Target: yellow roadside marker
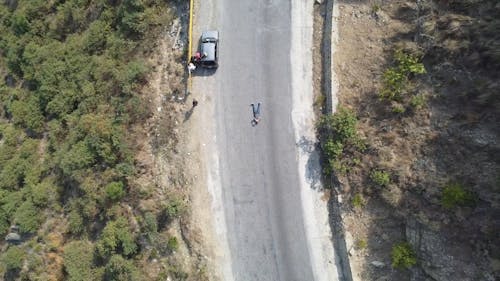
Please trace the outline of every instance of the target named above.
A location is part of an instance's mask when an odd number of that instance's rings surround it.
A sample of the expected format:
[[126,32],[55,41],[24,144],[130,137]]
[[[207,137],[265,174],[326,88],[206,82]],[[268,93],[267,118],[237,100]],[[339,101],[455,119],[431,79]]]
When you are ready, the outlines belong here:
[[[193,0],[190,0],[189,20],[188,41],[188,53],[187,62],[189,65],[192,55],[192,39],[193,19]],[[188,82],[187,91],[189,92],[191,89],[192,80],[191,79],[191,73],[189,70],[188,75]]]

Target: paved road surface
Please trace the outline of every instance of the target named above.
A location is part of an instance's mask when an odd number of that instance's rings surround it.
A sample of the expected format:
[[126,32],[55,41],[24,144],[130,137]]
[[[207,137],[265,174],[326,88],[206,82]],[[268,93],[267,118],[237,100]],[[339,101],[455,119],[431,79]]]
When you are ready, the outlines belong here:
[[[307,244],[301,204],[296,145],[291,117],[292,103],[290,53],[291,27],[290,0],[255,0],[249,1],[213,0],[201,2],[198,12],[203,25],[199,29],[217,28],[220,32],[220,67],[214,74],[203,70],[200,75],[208,75],[197,80],[198,88],[203,88],[203,83],[207,83],[207,94],[213,95],[215,115],[216,146],[218,153],[222,191],[222,200],[227,228],[227,237],[231,258],[232,272],[235,280],[255,281],[305,281],[314,280]],[[252,116],[250,103],[262,102],[261,121],[255,128],[251,124]]]

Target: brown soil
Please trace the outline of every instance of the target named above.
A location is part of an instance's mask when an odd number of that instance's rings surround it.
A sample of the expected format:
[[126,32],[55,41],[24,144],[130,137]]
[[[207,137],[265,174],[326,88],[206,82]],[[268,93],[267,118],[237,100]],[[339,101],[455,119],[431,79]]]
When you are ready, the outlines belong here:
[[[498,183],[500,167],[499,146],[498,108],[482,104],[480,99],[451,93],[464,93],[477,86],[479,77],[483,75],[483,83],[496,90],[494,82],[499,70],[484,75],[490,65],[482,63],[460,64],[461,58],[453,50],[455,44],[467,44],[464,38],[451,41],[443,39],[452,37],[449,30],[447,35],[436,26],[456,25],[455,29],[466,33],[465,29],[475,19],[461,15],[441,1],[365,1],[343,0],[338,2],[340,13],[338,24],[340,35],[334,62],[336,74],[339,80],[339,104],[355,111],[358,116],[358,132],[367,141],[368,149],[360,158],[359,164],[351,169],[348,174],[339,176],[347,204],[344,220],[354,280],[410,280],[445,280],[443,276],[457,280],[493,280],[500,272],[493,266],[498,259],[498,235],[491,235],[499,230],[498,214],[499,210]],[[382,74],[392,63],[392,54],[397,47],[423,54],[427,74],[413,80],[415,91],[427,97],[427,104],[421,109],[409,109],[400,115],[392,111],[390,102],[379,100],[378,94],[382,86]],[[390,250],[395,243],[407,240],[409,218],[416,218],[421,224],[437,233],[446,253],[438,253],[444,258],[450,256],[453,261],[435,270],[437,275],[430,276],[428,268],[439,258],[418,256],[423,253],[417,249],[418,264],[410,270],[395,270],[391,268]],[[460,182],[477,197],[475,206],[458,207],[450,210],[442,207],[441,198],[443,187],[450,182]],[[375,187],[368,174],[374,169],[389,171],[392,183],[384,188]],[[350,202],[354,194],[361,194],[366,202],[362,208],[354,208]],[[471,56],[477,61],[481,55],[471,49],[460,49],[464,57]],[[445,274],[446,266],[460,273],[462,277],[454,277],[453,273]],[[435,53],[439,44],[445,51],[438,59]],[[436,42],[427,42],[430,27]],[[372,261],[384,262],[384,267],[373,266]],[[490,1],[483,1],[481,9],[487,9]],[[463,14],[472,13],[466,9]]]

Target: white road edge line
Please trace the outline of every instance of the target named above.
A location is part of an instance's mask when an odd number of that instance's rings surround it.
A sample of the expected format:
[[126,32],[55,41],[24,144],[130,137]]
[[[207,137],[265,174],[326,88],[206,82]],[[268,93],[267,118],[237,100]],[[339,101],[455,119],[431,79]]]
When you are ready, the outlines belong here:
[[[328,220],[327,202],[322,200],[321,183],[308,179],[308,169],[307,165],[313,163],[314,167],[309,167],[309,173],[314,168],[318,173],[320,168],[317,152],[312,152],[313,145],[317,142],[314,128],[315,122],[313,107],[312,63],[313,1],[292,0],[291,11],[291,48],[290,57],[292,69],[292,87],[293,107],[291,116],[295,131],[295,140],[297,144],[304,143],[308,144],[306,148],[298,147],[297,153],[301,195],[302,209],[310,259],[314,278],[317,281],[326,281],[339,280],[339,274],[336,266],[332,235]],[[305,25],[312,28],[303,28]]]

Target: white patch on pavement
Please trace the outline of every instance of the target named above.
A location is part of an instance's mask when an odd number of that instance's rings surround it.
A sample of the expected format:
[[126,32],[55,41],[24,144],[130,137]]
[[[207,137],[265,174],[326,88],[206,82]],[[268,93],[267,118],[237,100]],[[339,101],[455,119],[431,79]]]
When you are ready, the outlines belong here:
[[320,167],[317,152],[313,151],[314,145],[317,141],[315,136],[314,123],[312,73],[312,42],[313,22],[312,18],[313,6],[313,1],[292,0],[292,41],[290,58],[292,67],[292,89],[293,103],[292,116],[295,132],[295,137],[298,148],[299,173],[301,188],[301,197],[304,219],[304,223],[314,280],[319,281],[330,281],[339,279],[338,269],[336,268],[335,257],[332,239],[332,235],[328,220],[327,202],[321,199]]

